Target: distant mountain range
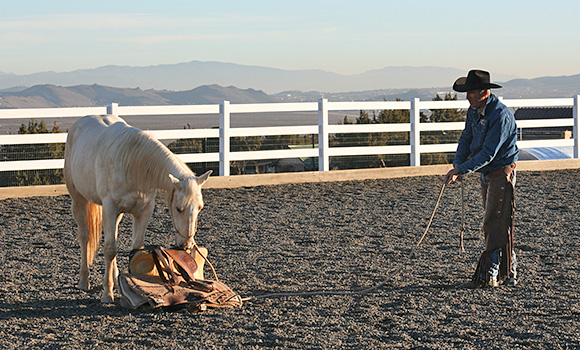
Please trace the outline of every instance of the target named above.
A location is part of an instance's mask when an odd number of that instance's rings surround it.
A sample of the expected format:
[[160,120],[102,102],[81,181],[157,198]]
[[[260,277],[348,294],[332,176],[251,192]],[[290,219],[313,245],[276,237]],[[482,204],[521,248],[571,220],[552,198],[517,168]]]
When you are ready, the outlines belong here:
[[[205,85],[235,86],[242,89],[252,88],[261,90],[271,94],[289,90],[331,92],[360,91],[382,89],[406,89],[450,86],[457,77],[465,75],[465,71],[452,68],[430,67],[388,67],[359,74],[344,75],[321,70],[287,70],[256,66],[251,66],[228,63],[193,61],[186,63],[140,67],[124,66],[106,66],[93,69],[86,69],[67,72],[44,72],[25,75],[18,75],[0,72],[0,89],[22,86],[30,87],[34,85],[51,84],[60,86],[89,85],[95,84],[123,88],[133,88],[182,91]],[[505,81],[517,78],[516,76],[494,75],[494,81]]]
[[[451,90],[451,83],[466,72],[451,68],[425,67],[390,67],[355,75],[342,75],[321,71],[293,71],[225,63],[192,61],[188,63],[145,67],[130,67],[110,66],[64,73],[49,72],[24,75],[0,73],[0,108],[78,107],[101,106],[114,102],[124,105],[155,105],[210,104],[225,100],[235,103],[254,103],[296,101],[317,101],[321,96],[333,101],[393,100],[398,99],[409,100],[416,97],[426,101]],[[580,73],[578,75],[529,79],[512,79],[508,76],[493,76],[495,82],[501,83],[504,87],[493,92],[506,98],[537,98],[570,97],[580,93]]]
[[233,87],[223,87],[216,85],[201,86],[192,90],[185,91],[151,90],[142,90],[138,88],[117,88],[93,84],[64,87],[53,85],[38,85],[20,90],[16,89],[9,89],[0,91],[0,108],[22,108],[81,107],[104,106],[113,102],[126,106],[167,105],[200,104],[214,104],[226,99],[233,103],[281,102],[279,98],[268,95],[261,91],[250,89],[243,90]]

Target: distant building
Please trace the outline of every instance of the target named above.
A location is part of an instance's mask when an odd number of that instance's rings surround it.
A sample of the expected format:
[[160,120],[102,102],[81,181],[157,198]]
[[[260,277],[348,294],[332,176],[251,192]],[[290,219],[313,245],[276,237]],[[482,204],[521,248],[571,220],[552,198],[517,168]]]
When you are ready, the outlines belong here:
[[[314,171],[318,170],[318,157],[301,157],[299,158],[292,158],[278,159],[273,161],[268,168],[268,172],[282,173],[289,172],[295,172]],[[316,148],[319,146],[316,144],[314,145],[289,145],[288,148],[291,149],[297,149]]]
[[[573,111],[571,107],[525,107],[516,109],[514,114],[516,121],[544,119],[558,119],[573,118]],[[572,126],[558,127],[532,128],[519,128],[518,135],[519,140],[532,140],[555,139],[568,139],[572,138]],[[564,159],[573,157],[573,146],[566,146],[564,147],[550,147],[532,148],[521,150],[520,159],[524,160],[539,159],[537,160],[554,159]]]
[[[523,120],[552,119],[560,119],[573,118],[573,112],[571,107],[526,107],[522,108],[518,108],[514,114],[516,121]],[[557,138],[571,138],[572,128],[571,126],[569,127],[530,128],[520,130],[520,140],[552,139]]]

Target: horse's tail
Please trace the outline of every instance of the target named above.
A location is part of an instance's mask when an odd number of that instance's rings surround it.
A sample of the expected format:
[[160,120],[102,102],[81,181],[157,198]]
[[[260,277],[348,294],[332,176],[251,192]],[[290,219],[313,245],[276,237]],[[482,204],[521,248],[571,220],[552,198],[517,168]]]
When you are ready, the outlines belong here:
[[89,202],[88,201],[86,211],[87,209],[86,215],[89,234],[88,238],[87,247],[87,261],[89,266],[91,265],[98,249],[102,233],[102,207],[103,206]]

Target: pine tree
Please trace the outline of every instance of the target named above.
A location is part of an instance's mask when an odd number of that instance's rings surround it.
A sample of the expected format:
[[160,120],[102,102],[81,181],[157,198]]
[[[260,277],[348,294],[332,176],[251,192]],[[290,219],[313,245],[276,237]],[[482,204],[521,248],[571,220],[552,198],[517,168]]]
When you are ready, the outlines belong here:
[[[421,144],[431,144],[454,143],[458,141],[461,131],[456,130],[448,131],[450,130],[439,131],[423,132],[421,135]],[[431,111],[430,122],[461,122],[465,121],[465,111],[460,109],[436,109]],[[421,155],[421,164],[425,165],[434,164],[446,164],[452,162],[454,154],[450,153],[425,153]],[[438,94],[431,100],[435,101],[453,101],[457,100],[457,94],[452,95],[448,91],[443,98]]]

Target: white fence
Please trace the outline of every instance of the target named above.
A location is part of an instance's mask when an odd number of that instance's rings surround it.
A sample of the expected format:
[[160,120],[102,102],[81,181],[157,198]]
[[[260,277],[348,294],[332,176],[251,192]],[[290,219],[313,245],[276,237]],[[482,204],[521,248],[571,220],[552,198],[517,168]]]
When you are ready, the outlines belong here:
[[[420,144],[420,132],[426,131],[463,130],[464,122],[427,123],[420,121],[420,110],[451,109],[468,109],[468,102],[464,100],[456,101],[421,101],[416,98],[411,101],[381,102],[331,102],[323,98],[317,102],[295,103],[233,104],[227,101],[212,105],[152,106],[119,106],[114,103],[106,107],[34,109],[10,109],[0,110],[0,121],[4,119],[27,119],[77,117],[94,114],[113,114],[121,116],[184,115],[219,114],[219,129],[150,130],[152,134],[159,139],[219,138],[219,152],[207,153],[182,154],[178,155],[185,163],[219,162],[219,176],[230,176],[230,163],[234,161],[249,160],[318,157],[320,171],[328,171],[330,158],[334,156],[374,155],[383,154],[410,154],[410,166],[419,166],[421,153],[452,152],[456,150],[457,144]],[[518,148],[573,146],[573,158],[579,158],[579,95],[572,98],[538,99],[501,99],[509,107],[573,107],[573,118],[532,120],[518,121],[518,128],[565,127],[573,127],[573,139],[562,139],[518,141]],[[230,151],[230,138],[237,137],[279,135],[304,135],[307,134],[318,135],[318,148],[235,152]],[[257,113],[268,112],[318,112],[318,125],[269,127],[230,128],[230,114]],[[409,110],[411,123],[391,124],[329,125],[329,111],[356,111],[359,110]],[[380,132],[410,132],[410,145],[352,147],[329,147],[329,135],[340,133],[377,133]],[[66,143],[66,133],[51,134],[17,135],[0,135],[0,145]],[[0,161],[0,171],[34,170],[39,169],[61,169],[64,165],[64,159],[47,159],[43,160],[11,161]]]

